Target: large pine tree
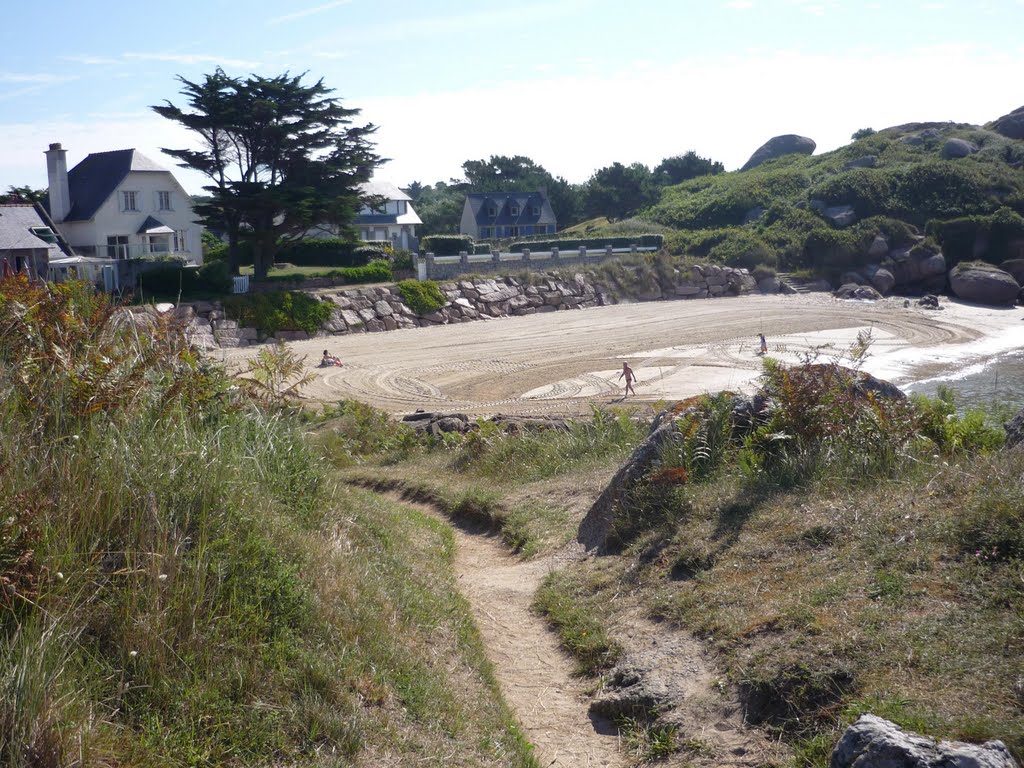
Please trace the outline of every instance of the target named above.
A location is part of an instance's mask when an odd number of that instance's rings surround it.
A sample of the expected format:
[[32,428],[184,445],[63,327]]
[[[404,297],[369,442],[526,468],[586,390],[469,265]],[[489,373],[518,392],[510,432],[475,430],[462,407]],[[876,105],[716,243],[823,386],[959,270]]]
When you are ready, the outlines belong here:
[[212,181],[205,189],[211,197],[196,207],[201,216],[225,229],[228,237],[231,270],[238,273],[240,243],[247,239],[252,245],[256,279],[264,278],[273,264],[279,240],[299,237],[314,225],[332,225],[343,229],[350,224],[361,206],[359,184],[370,179],[375,168],[384,161],[375,153],[370,138],[377,128],[371,124],[356,127],[351,123],[361,110],[345,108],[320,79],[310,86],[302,83],[303,75],[266,77],[251,75],[246,79],[230,77],[219,68],[197,83],[178,77],[188,104],[184,110],[168,101],[153,108],[155,112],[183,126],[197,136],[199,149],[163,149],[183,167],[194,168]]

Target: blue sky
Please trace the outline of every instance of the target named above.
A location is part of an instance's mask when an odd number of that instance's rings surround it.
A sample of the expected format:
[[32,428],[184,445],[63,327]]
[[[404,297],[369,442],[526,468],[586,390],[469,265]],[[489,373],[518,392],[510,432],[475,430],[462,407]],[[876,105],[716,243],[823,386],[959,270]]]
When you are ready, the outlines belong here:
[[[133,146],[161,161],[160,146],[185,147],[190,138],[146,108],[167,99],[179,102],[177,74],[193,80],[221,64],[231,74],[301,72],[323,78],[349,106],[363,108],[363,118],[379,125],[378,149],[392,160],[377,175],[403,185],[415,179],[427,183],[459,176],[462,161],[497,154],[524,154],[572,181],[584,181],[595,168],[617,161],[653,163],[691,149],[736,168],[771,135],[796,132],[817,140],[819,152],[843,145],[855,129],[922,120],[949,120],[983,123],[1024,104],[1018,76],[1024,69],[1024,0],[888,0],[882,3],[841,0],[531,0],[486,3],[455,0],[182,0],[172,3],[128,4],[103,0],[58,0],[6,8],[0,47],[0,184],[46,185],[43,152],[49,142],[62,141],[73,164],[92,152]],[[197,192],[202,179],[182,172],[185,187]]]

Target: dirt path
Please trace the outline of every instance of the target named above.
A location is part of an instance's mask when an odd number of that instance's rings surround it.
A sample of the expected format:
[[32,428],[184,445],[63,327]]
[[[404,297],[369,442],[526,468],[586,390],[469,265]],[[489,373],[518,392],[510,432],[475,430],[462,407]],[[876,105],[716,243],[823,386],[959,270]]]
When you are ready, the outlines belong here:
[[[641,401],[680,399],[704,392],[748,387],[761,370],[756,334],[766,333],[771,357],[793,361],[812,348],[823,347],[827,356],[846,350],[862,330],[871,330],[873,341],[866,370],[898,382],[907,379],[905,364],[926,362],[935,349],[958,350],[984,339],[1019,330],[1022,311],[980,307],[946,302],[944,311],[930,312],[894,298],[873,303],[838,301],[825,296],[759,296],[701,301],[673,301],[630,304],[382,333],[361,334],[289,343],[289,347],[315,364],[325,346],[347,363],[343,369],[319,369],[303,394],[315,401],[332,402],[351,397],[399,414],[418,408],[485,415],[495,413],[588,413],[590,405],[616,402],[622,391],[617,379],[623,359],[628,359],[638,378],[636,389]],[[243,365],[253,349],[244,348],[220,353],[228,364]]]
[[[592,721],[588,715],[587,683],[573,676],[573,667],[543,620],[530,611],[530,604],[540,583],[549,571],[563,567],[567,561],[565,552],[526,562],[512,556],[498,540],[484,533],[472,533],[452,525],[456,538],[455,569],[460,590],[469,602],[504,697],[516,713],[529,741],[535,746],[538,763],[545,768],[609,768],[629,765],[619,748],[619,740],[614,726],[606,720]],[[388,494],[393,501],[418,509],[451,525],[451,520],[430,506],[407,501],[396,494]]]

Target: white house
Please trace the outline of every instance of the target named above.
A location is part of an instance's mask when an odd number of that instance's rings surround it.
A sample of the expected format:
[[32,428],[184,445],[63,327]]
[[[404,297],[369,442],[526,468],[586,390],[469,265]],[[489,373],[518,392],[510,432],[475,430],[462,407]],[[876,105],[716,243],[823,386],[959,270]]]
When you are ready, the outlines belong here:
[[67,168],[66,152],[59,143],[52,143],[46,153],[49,187],[48,207],[51,219],[72,248],[79,254],[116,259],[151,258],[175,255],[197,265],[202,261],[201,235],[202,229],[192,208],[190,197],[170,172],[134,149],[120,150],[90,154],[69,172]]
[[417,249],[416,227],[423,223],[413,208],[411,197],[396,186],[387,182],[370,181],[361,185],[360,191],[363,197],[373,197],[383,199],[376,207],[364,206],[357,215],[354,225],[358,230],[360,239],[367,241],[389,241],[396,248],[411,250]]

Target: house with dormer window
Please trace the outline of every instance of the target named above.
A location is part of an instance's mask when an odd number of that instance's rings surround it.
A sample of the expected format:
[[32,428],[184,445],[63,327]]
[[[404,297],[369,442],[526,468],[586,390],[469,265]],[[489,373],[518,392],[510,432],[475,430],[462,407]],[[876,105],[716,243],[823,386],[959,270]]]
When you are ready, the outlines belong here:
[[47,204],[50,217],[61,234],[77,253],[89,256],[121,260],[141,258],[179,257],[188,263],[199,264],[202,260],[201,239],[202,229],[193,210],[190,197],[170,171],[133,149],[128,149],[90,154],[71,170],[67,170],[66,152],[59,143],[53,143],[46,153],[49,186]]
[[557,231],[557,220],[545,192],[502,192],[498,193],[474,193],[466,196],[459,232],[479,240],[494,240],[553,234]]

